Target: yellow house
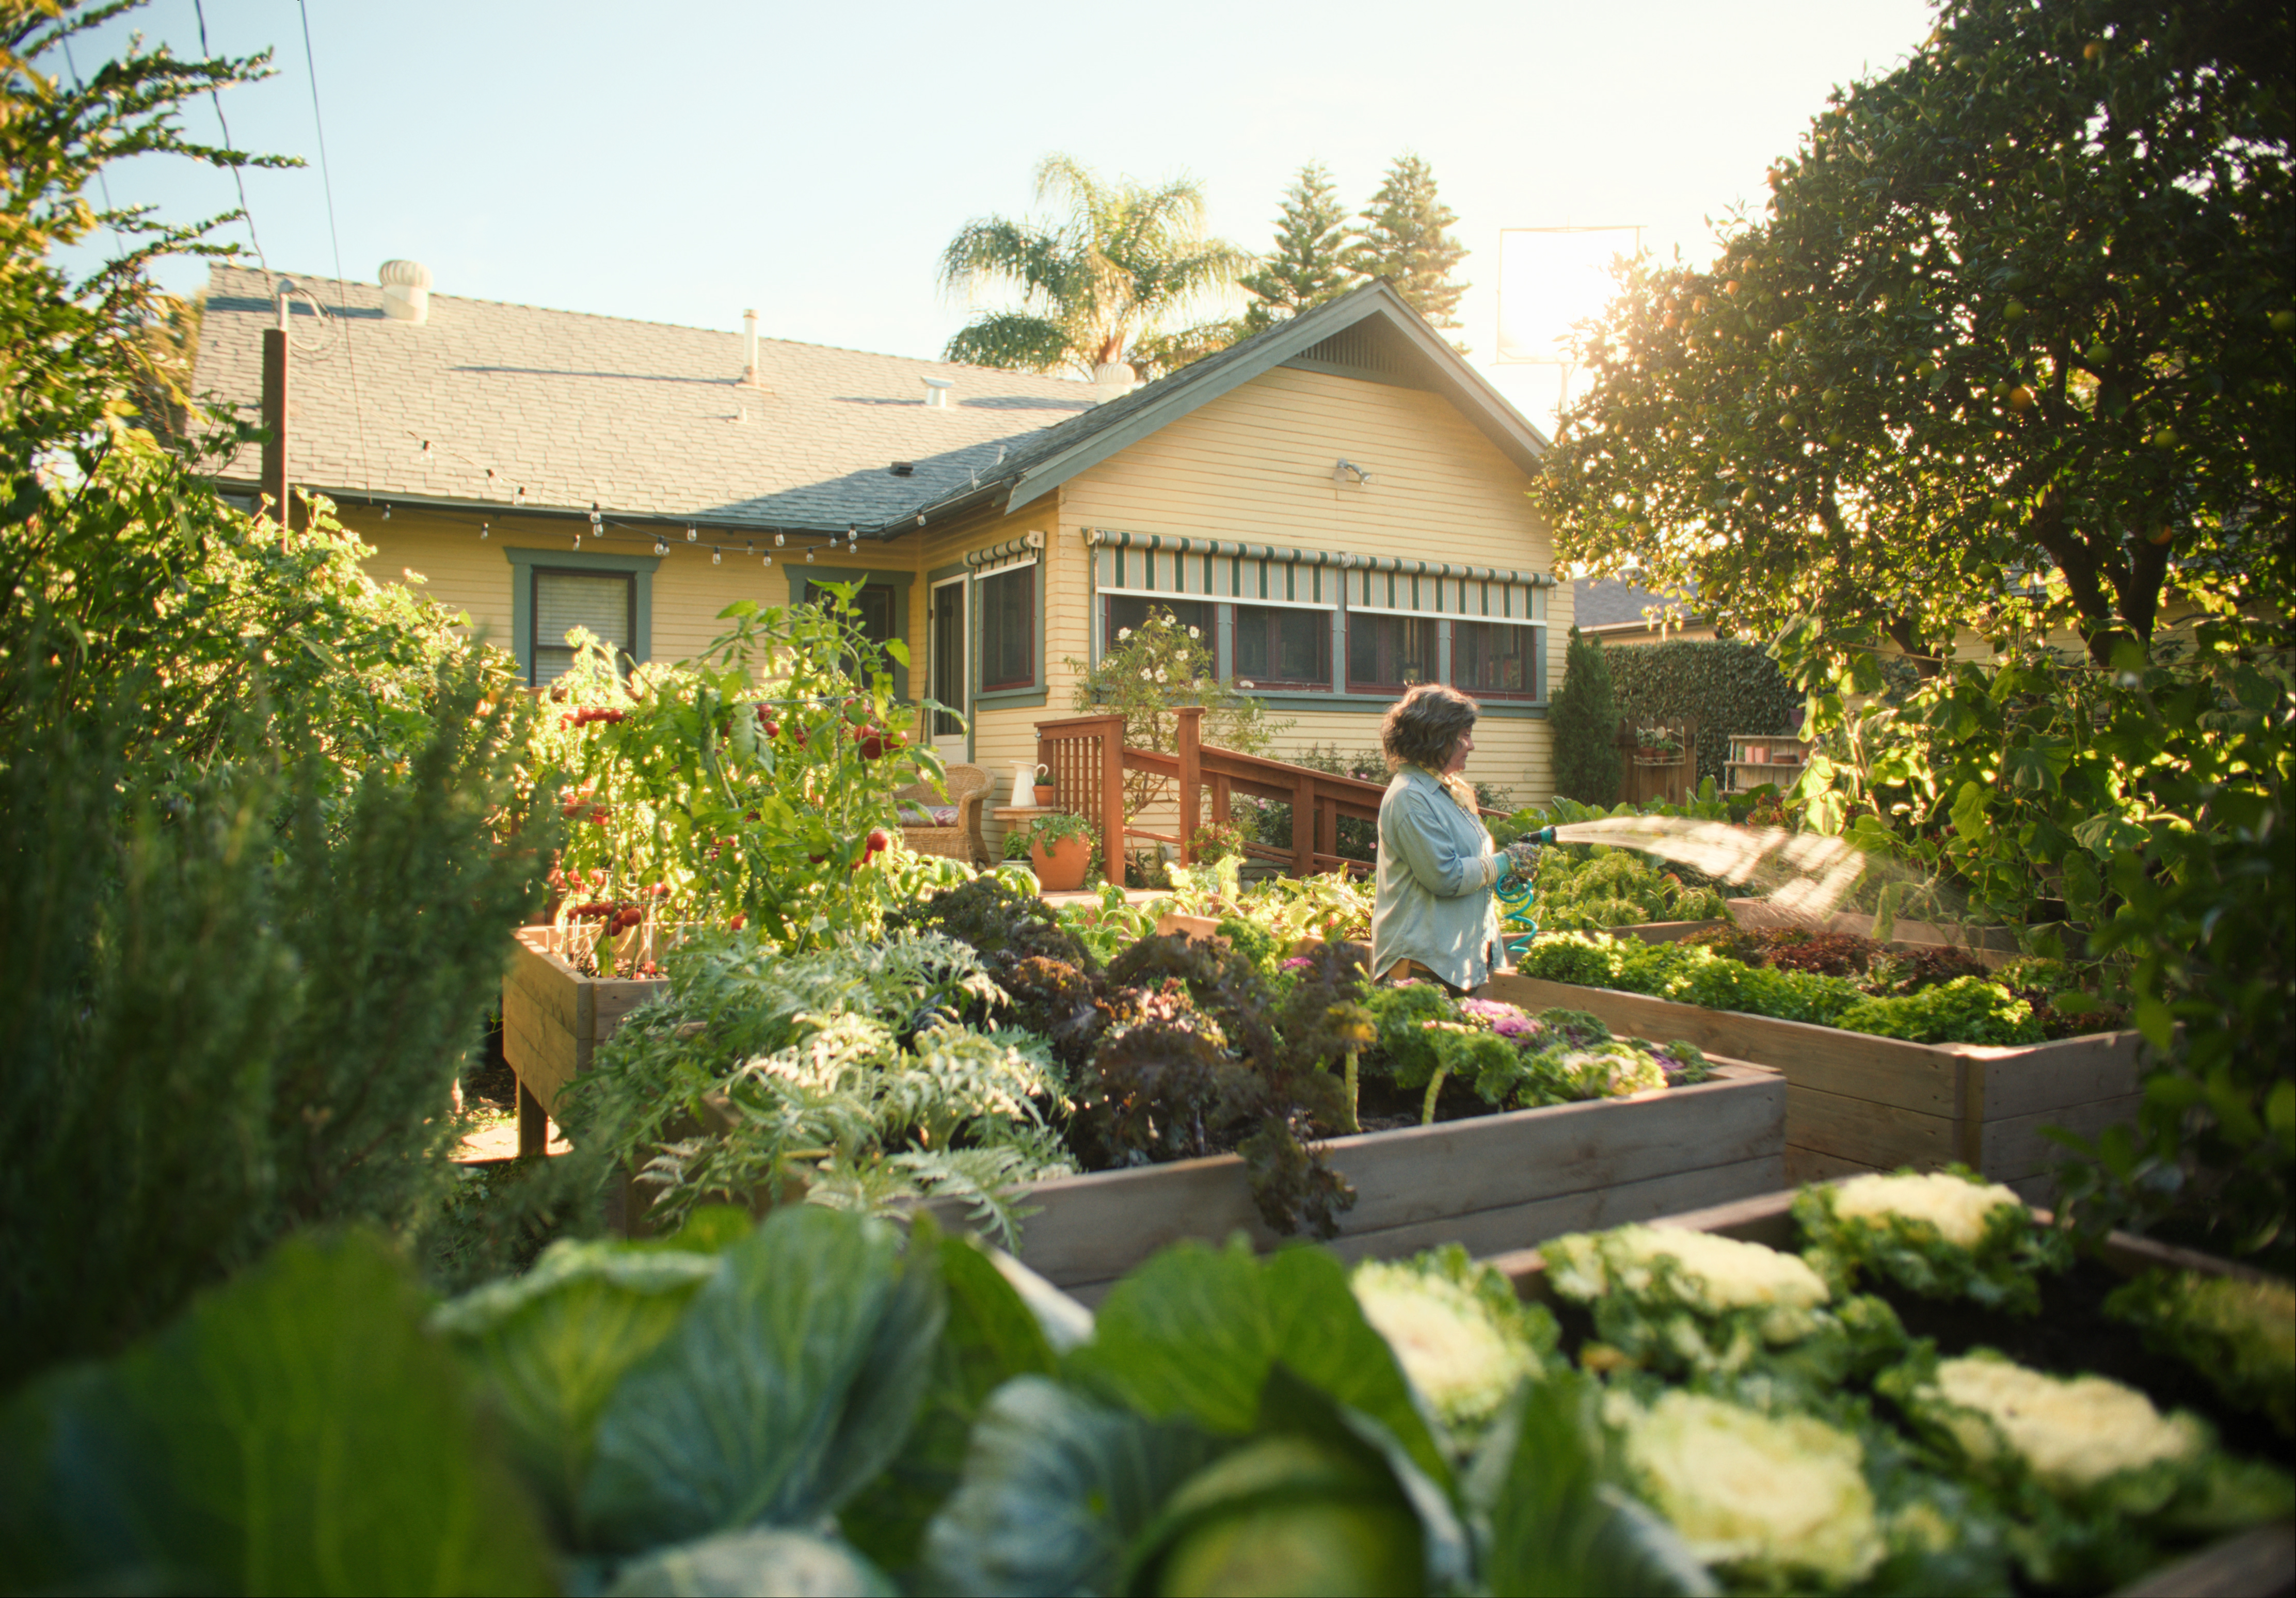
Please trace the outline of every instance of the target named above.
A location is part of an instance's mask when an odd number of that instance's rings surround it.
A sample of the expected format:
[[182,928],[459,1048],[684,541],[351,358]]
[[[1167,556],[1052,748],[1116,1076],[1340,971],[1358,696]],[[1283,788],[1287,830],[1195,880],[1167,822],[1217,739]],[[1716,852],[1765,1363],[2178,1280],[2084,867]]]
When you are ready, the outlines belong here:
[[[1484,703],[1469,774],[1529,803],[1551,793],[1546,702],[1571,625],[1571,586],[1554,584],[1549,529],[1527,495],[1546,442],[1389,288],[1373,283],[1151,384],[1119,387],[804,345],[742,336],[433,294],[424,268],[392,261],[377,285],[306,279],[290,294],[275,274],[216,267],[202,323],[196,386],[255,422],[264,417],[264,332],[289,317],[284,476],[297,489],[326,495],[370,545],[376,577],[422,582],[541,684],[564,666],[563,632],[579,622],[645,661],[698,653],[734,600],[804,603],[815,582],[860,580],[867,624],[909,644],[913,663],[898,691],[961,709],[931,730],[943,753],[1007,774],[1035,752],[1037,721],[1074,715],[1078,668],[1152,605],[1167,606],[1214,639],[1221,672],[1292,725],[1276,749],[1375,747],[1377,717],[1414,681],[1453,682]],[[253,501],[262,451],[250,445],[221,470],[224,491]]]

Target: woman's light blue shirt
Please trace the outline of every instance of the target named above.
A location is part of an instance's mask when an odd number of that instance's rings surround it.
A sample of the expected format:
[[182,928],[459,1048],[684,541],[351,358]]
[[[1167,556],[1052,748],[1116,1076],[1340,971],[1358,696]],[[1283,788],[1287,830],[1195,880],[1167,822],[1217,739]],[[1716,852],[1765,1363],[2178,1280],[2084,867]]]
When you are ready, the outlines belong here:
[[1501,870],[1489,835],[1479,820],[1464,812],[1433,774],[1419,767],[1405,767],[1393,777],[1379,808],[1375,900],[1372,917],[1373,972],[1382,975],[1403,959],[1417,961],[1458,988],[1480,987],[1489,977],[1489,952],[1500,935],[1493,889]]

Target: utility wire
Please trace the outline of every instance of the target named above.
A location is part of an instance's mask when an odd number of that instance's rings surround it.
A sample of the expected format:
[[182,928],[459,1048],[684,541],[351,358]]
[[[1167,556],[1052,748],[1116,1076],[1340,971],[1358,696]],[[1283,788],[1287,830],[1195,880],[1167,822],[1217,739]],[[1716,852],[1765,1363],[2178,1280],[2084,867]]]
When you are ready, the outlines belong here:
[[[252,247],[266,279],[270,277],[270,270],[258,235],[244,185],[242,169],[234,162],[232,171],[238,194],[242,217],[247,225]],[[202,60],[212,58],[203,12],[203,0],[193,0]],[[218,91],[211,83],[210,93],[226,149],[232,147],[232,139]]]
[[[298,0],[322,171],[339,291],[347,281],[343,273],[324,135],[306,0]],[[373,494],[372,475],[365,441],[363,412],[357,373],[354,342],[347,320],[343,331],[353,393],[354,418],[361,459],[362,477],[368,493]]]

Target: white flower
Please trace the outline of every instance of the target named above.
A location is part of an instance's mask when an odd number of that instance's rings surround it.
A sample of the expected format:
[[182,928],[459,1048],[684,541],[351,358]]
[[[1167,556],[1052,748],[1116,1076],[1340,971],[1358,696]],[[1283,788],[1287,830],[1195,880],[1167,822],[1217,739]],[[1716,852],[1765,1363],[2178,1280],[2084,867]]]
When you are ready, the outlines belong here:
[[1121,627],[1117,635],[1119,642],[1129,639],[1132,630],[1128,627]]
[[1161,668],[1157,668],[1153,673],[1153,680],[1160,684],[1164,684],[1167,680],[1167,671]]
[[1189,626],[1186,630],[1190,639],[1199,639],[1201,635],[1199,629],[1193,626]]
[[1242,690],[1256,690],[1256,683],[1247,679],[1239,679],[1236,685]]
[[[1748,1567],[1781,1576],[1804,1574],[1828,1589],[1852,1586],[1871,1573],[1885,1554],[1872,1492],[1864,1477],[1862,1447],[1855,1438],[1808,1415],[1767,1416],[1708,1397],[1669,1389],[1646,1411],[1621,1394],[1606,1403],[1606,1414],[1625,1431],[1626,1452],[1657,1508],[1679,1531],[1695,1556],[1708,1564]],[[1781,1581],[1756,1581],[1751,1586],[1783,1586]]]
[[1520,1381],[1537,1372],[1537,1356],[1526,1343],[1505,1333],[1469,1289],[1457,1282],[1398,1265],[1367,1260],[1354,1267],[1350,1285],[1365,1317],[1390,1344],[1406,1376],[1447,1425],[1473,1425],[1488,1419]]
[[2044,1487],[2059,1495],[2077,1493],[2110,1476],[2163,1461],[2189,1462],[2205,1447],[2205,1437],[2193,1416],[2181,1411],[2164,1418],[2144,1394],[2103,1377],[2055,1378],[2002,1358],[1964,1357],[1939,1363],[1935,1389],[1948,1403],[1975,1414],[1952,1417],[1947,1422],[1964,1451],[1975,1461],[1992,1459],[2005,1444],[2027,1463]]
[[1838,1185],[1832,1193],[1834,1215],[1844,1220],[1863,1220],[1878,1229],[1886,1227],[1890,1216],[1930,1223],[1948,1242],[1964,1249],[1974,1247],[1984,1236],[1988,1217],[2003,1205],[2023,1211],[2023,1201],[2006,1185],[1978,1184],[1946,1172],[1922,1174],[1860,1176]]

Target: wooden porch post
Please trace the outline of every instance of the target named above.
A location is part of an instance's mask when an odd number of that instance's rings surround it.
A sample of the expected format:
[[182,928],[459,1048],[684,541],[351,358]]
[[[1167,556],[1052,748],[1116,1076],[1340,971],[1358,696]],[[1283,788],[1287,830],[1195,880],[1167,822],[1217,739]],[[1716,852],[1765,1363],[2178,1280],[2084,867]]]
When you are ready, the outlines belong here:
[[1178,824],[1181,864],[1193,865],[1193,838],[1201,825],[1201,775],[1200,735],[1202,707],[1196,706],[1179,709],[1177,742],[1179,764]]
[[1303,772],[1294,782],[1292,811],[1292,828],[1293,835],[1293,875],[1301,879],[1312,875],[1317,818],[1313,772]]
[[1103,879],[1121,888],[1124,882],[1123,850],[1126,845],[1124,809],[1124,778],[1122,760],[1124,725],[1121,717],[1111,717],[1104,723],[1101,734],[1103,784],[1101,829]]

